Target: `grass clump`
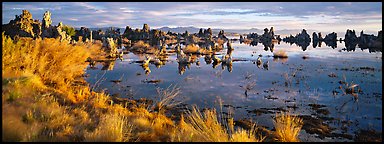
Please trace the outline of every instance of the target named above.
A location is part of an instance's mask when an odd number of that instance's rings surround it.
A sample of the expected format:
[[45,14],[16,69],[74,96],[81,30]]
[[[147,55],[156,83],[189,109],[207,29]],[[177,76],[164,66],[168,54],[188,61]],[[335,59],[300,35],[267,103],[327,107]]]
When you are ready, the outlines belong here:
[[149,46],[151,45],[141,40],[140,40],[135,43],[133,45],[130,49],[132,51],[142,53],[155,53],[159,51],[159,50],[151,46]]
[[303,123],[302,119],[294,116],[292,116],[288,113],[281,113],[280,115],[276,115],[276,117],[274,121],[274,125],[276,130],[274,133],[275,139],[276,141],[285,142],[298,142],[300,141],[298,138],[299,133],[303,125]]
[[58,39],[47,38],[43,40],[39,39],[34,40],[28,38],[14,41],[8,37],[6,37],[3,32],[2,39],[2,55],[3,59],[2,68],[3,76],[20,76],[26,73],[30,73],[39,76],[45,84],[54,86],[55,88],[59,88],[69,84],[78,76],[84,73],[83,69],[86,67],[85,59],[90,56],[86,50],[92,46],[85,48],[85,45],[72,45],[68,43],[63,43]]
[[200,48],[200,47],[194,44],[188,44],[183,50],[184,53],[197,53]]
[[157,102],[155,107],[153,108],[156,110],[163,112],[164,109],[170,108],[176,106],[181,103],[181,101],[177,101],[175,100],[180,93],[181,93],[180,88],[179,88],[175,86],[171,88],[171,86],[169,86],[166,90],[158,88],[156,89],[159,97],[159,101]]
[[131,126],[125,126],[127,125],[127,121],[125,117],[120,115],[117,113],[110,113],[112,114],[107,114],[103,116],[102,117],[97,128],[92,132],[86,132],[85,135],[85,141],[90,142],[121,142],[126,141],[130,138],[129,137],[131,130]]
[[201,54],[208,54],[212,52],[204,48],[200,48],[198,45],[192,44],[188,44],[183,50],[184,53],[188,53]]
[[274,51],[273,56],[275,58],[288,58],[287,52],[283,50],[279,50],[275,52]]
[[196,108],[198,107],[193,107],[192,112],[190,112],[186,119],[183,115],[179,123],[180,131],[175,140],[177,141],[200,142],[234,142],[238,141],[257,142],[263,141],[265,137],[257,137],[255,134],[255,130],[253,127],[251,130],[237,129],[235,132],[233,118],[231,118],[224,120],[220,123],[215,109],[211,110],[207,110],[202,113]]

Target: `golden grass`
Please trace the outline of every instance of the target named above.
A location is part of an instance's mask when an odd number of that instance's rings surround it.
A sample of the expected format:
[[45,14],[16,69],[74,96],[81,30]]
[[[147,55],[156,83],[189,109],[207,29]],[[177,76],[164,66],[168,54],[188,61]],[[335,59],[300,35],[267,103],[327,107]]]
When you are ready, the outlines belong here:
[[102,117],[97,128],[92,132],[86,132],[85,135],[85,141],[90,142],[119,142],[128,141],[131,131],[131,127],[127,125],[125,116],[121,116],[117,113],[113,113],[111,114],[107,114],[103,116]]
[[204,48],[200,48],[198,45],[192,44],[188,44],[183,50],[184,53],[196,53],[205,54],[209,54],[212,52]]
[[200,49],[198,45],[192,44],[188,44],[183,50],[184,53],[195,53]]
[[141,40],[133,44],[133,46],[129,49],[136,52],[145,53],[157,53],[159,50],[151,46],[150,45],[150,44],[144,42],[144,41]]
[[288,58],[287,52],[283,50],[279,50],[273,53],[273,57],[278,58]]
[[252,41],[252,39],[246,39],[246,37],[243,41],[243,43],[248,44],[250,44]]
[[175,106],[181,103],[181,101],[177,101],[175,100],[176,98],[180,93],[180,88],[179,88],[175,86],[171,88],[171,86],[168,87],[168,88],[164,90],[164,89],[157,88],[157,92],[158,94],[159,100],[156,104],[155,109],[158,109],[158,111],[162,112],[163,108],[170,108]]
[[294,116],[292,116],[288,113],[281,113],[280,115],[276,115],[276,119],[274,121],[275,128],[276,130],[274,133],[275,139],[276,141],[285,142],[298,142],[300,141],[298,138],[299,133],[303,125],[303,123],[302,119]]
[[234,130],[234,125],[233,118],[226,119],[225,127],[221,125],[225,123],[220,123],[218,120],[216,111],[215,109],[211,110],[206,110],[203,114],[199,111],[197,107],[193,107],[192,111],[185,120],[183,115],[179,124],[180,129],[181,129],[175,139],[176,141],[203,142],[234,142],[238,141],[257,142],[264,140],[264,136],[259,138],[255,136],[255,129],[247,130],[242,129]]
[[23,39],[16,42],[3,34],[2,37],[2,55],[3,59],[2,68],[3,76],[20,76],[26,73],[34,74],[39,76],[45,84],[52,85],[58,88],[67,85],[77,77],[84,73],[83,69],[86,67],[85,59],[90,55],[87,51],[87,49],[92,49],[94,45],[88,45],[91,46],[84,49],[85,45],[72,45],[68,43],[63,43],[58,39],[53,39],[47,38],[43,40],[41,39]]

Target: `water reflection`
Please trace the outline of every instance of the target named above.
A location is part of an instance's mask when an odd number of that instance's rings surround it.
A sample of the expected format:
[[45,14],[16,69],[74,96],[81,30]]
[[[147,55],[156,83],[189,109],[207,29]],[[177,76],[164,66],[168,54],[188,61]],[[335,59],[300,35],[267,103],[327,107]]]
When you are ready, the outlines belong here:
[[345,42],[345,46],[347,51],[349,52],[350,51],[355,51],[357,44],[357,42]]
[[334,49],[337,48],[337,41],[324,41],[326,45],[326,46],[330,47]]
[[[159,69],[168,63],[169,56],[176,54],[172,52],[176,52],[178,64],[178,71],[179,75],[183,75],[187,69],[190,69],[191,65],[195,64],[196,66],[200,67],[200,58],[202,57],[206,65],[212,64],[212,68],[215,69],[220,65],[222,70],[227,69],[228,73],[233,71],[233,66],[232,53],[237,49],[232,46],[233,41],[230,45],[227,42],[227,46],[226,53],[222,54],[220,52],[225,50],[217,51],[220,53],[215,52],[208,54],[178,54],[183,52],[182,46],[186,47],[180,43],[167,43],[168,49],[162,53],[156,54],[152,54],[132,53],[135,55],[144,60],[135,61],[142,64],[140,65],[147,76],[152,72],[149,66],[151,63]],[[270,42],[260,42],[264,48],[263,50],[267,52],[274,52],[275,44],[280,45],[279,43],[272,41]],[[114,70],[115,63],[114,59],[110,61],[101,61],[102,66],[101,70],[105,70],[110,71]],[[345,48],[340,50],[351,52],[349,51],[355,51],[358,46],[359,48],[358,42],[350,42],[344,43]],[[258,68],[262,68],[269,71],[269,61],[265,61],[264,63],[260,62],[262,55],[260,54],[257,59],[257,63],[255,61],[252,63],[257,64]],[[311,42],[305,42],[300,43],[286,42],[290,44],[290,45],[294,44],[299,47],[300,47],[302,51],[306,51]],[[324,41],[327,47],[330,47],[334,49],[337,48],[337,41]],[[235,42],[245,44],[252,46],[257,46],[259,42],[257,41],[253,41],[248,43],[239,41]],[[313,48],[322,47],[322,41],[312,41]],[[287,62],[288,58],[273,58],[273,62],[279,62],[279,61],[283,63]],[[369,52],[381,52],[381,49],[374,49],[366,47],[367,48],[361,48],[362,50],[369,49]],[[95,66],[96,62],[94,61],[89,61],[90,69],[98,69]],[[209,46],[212,44],[206,43],[199,43],[199,45],[204,46]],[[122,61],[124,60],[123,57],[124,53],[122,52],[118,58]],[[126,45],[122,46],[123,51],[124,49]],[[183,55],[181,59],[181,55]],[[176,49],[178,50],[171,50]]]
[[104,61],[106,62],[102,62],[103,68],[102,66],[102,70],[112,71],[114,69],[115,61]]
[[[222,70],[227,69],[228,72],[232,72],[233,70],[232,64],[233,66],[232,53],[237,50],[231,45],[227,43],[227,46],[226,53],[222,54],[218,54],[214,52],[210,54],[184,54],[182,48],[180,47],[185,46],[178,43],[167,43],[168,51],[164,51],[164,53],[155,54],[147,55],[149,54],[133,53],[141,59],[145,56],[144,60],[136,61],[141,64],[141,66],[146,75],[150,75],[151,71],[149,64],[153,64],[159,69],[167,63],[169,56],[174,55],[173,51],[168,49],[178,49],[175,51],[177,56],[178,66],[178,74],[183,75],[187,69],[190,69],[191,65],[195,64],[196,66],[200,67],[200,57],[203,57],[206,65],[212,64],[212,68],[215,69],[220,65]],[[276,42],[261,42],[264,48],[263,50],[267,52],[274,52]],[[261,62],[261,53],[257,59],[257,63],[255,61],[252,63],[257,64],[258,68],[262,68],[265,70],[269,70],[269,61]],[[115,65],[115,61],[104,61],[100,63],[104,66],[100,69],[103,70],[112,71]],[[341,49],[344,51],[355,51],[358,46],[357,42],[352,43],[344,43],[345,48]],[[302,51],[306,51],[310,44],[309,42],[297,43],[288,42],[286,43],[294,44],[301,48]],[[326,46],[330,47],[334,49],[337,48],[337,43],[332,41],[324,41]],[[322,41],[312,41],[313,48],[319,47],[320,49],[322,46]],[[287,62],[288,58],[273,58],[273,62],[277,62],[279,61],[283,63]],[[95,61],[90,61],[89,65],[91,69],[97,69],[95,66]],[[374,52],[381,51],[381,49],[361,48],[362,49],[369,49],[369,52]],[[257,46],[258,41],[253,41],[247,44],[253,46]],[[199,43],[199,45],[204,46],[209,46],[212,44],[204,43]],[[123,58],[123,53],[120,54],[122,55],[118,57],[122,62]],[[242,43],[241,41],[237,41],[238,43]],[[121,47],[124,49],[124,46]],[[221,50],[222,51],[226,49]]]

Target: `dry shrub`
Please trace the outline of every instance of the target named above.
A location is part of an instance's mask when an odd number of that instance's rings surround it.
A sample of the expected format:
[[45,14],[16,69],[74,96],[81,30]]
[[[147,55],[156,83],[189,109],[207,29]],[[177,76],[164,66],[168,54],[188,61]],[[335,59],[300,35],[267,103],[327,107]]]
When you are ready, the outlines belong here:
[[107,114],[102,116],[98,126],[93,132],[86,132],[85,135],[85,141],[97,142],[118,142],[127,141],[131,132],[131,126],[127,125],[125,117],[121,116],[116,113],[112,113],[114,114]]
[[89,101],[89,103],[92,107],[97,108],[103,108],[103,109],[108,107],[109,103],[111,98],[107,95],[103,93],[92,93],[92,96],[90,96]]
[[236,142],[263,142],[263,141],[266,137],[261,136],[257,137],[256,138],[257,126],[254,124],[251,128],[250,130],[245,130],[241,128],[237,130],[236,131],[232,136],[231,141]]
[[133,127],[131,138],[132,141],[164,141],[172,141],[172,138],[176,127],[175,126],[173,121],[164,115],[165,114],[159,113],[149,112],[147,109],[143,108],[135,108],[137,109],[132,109],[132,113],[128,114],[127,117],[128,123],[132,125]]
[[299,133],[303,125],[303,123],[302,119],[294,116],[292,116],[288,113],[281,113],[280,115],[276,115],[276,118],[274,122],[275,127],[276,131],[274,133],[275,139],[276,141],[285,142],[298,142],[300,141],[298,138]]
[[275,58],[288,58],[287,52],[283,50],[279,50],[275,52],[274,51],[273,56]]
[[158,88],[156,89],[158,94],[159,100],[156,104],[155,109],[158,109],[158,111],[162,112],[163,108],[170,108],[176,106],[181,103],[181,101],[177,101],[175,100],[180,93],[181,93],[180,88],[179,88],[175,86],[171,88],[171,84],[167,89],[162,89]]
[[141,53],[149,51],[151,49],[152,49],[154,48],[150,46],[150,44],[144,42],[144,41],[141,40],[133,44],[133,46],[131,48],[132,51],[141,52]]
[[244,38],[243,43],[248,44],[250,44],[252,41],[252,39],[245,39]]
[[188,44],[183,50],[184,53],[195,53],[199,50],[197,49],[200,49],[197,45],[193,44]]
[[219,45],[223,45],[225,42],[223,39],[219,38],[217,40],[217,44]]
[[192,111],[185,120],[183,115],[179,124],[180,131],[175,137],[175,141],[187,141],[210,142],[214,142],[247,141],[258,142],[263,140],[264,137],[256,138],[255,133],[255,129],[247,130],[239,129],[235,131],[234,126],[233,118],[229,118],[226,122],[225,127],[219,122],[217,117],[216,110],[206,110],[203,114],[195,107],[193,107]]
[[75,77],[77,77],[84,73],[84,68],[88,65],[84,62],[89,55],[87,51],[88,48],[83,45],[72,45],[68,43],[62,42],[58,39],[47,38],[43,40],[39,39],[34,40],[32,39],[21,39],[16,42],[3,34],[2,37],[2,50],[3,62],[2,66],[3,76],[13,75],[20,76],[24,73],[31,73],[39,76],[45,84],[50,85],[57,88],[67,85],[73,81]]

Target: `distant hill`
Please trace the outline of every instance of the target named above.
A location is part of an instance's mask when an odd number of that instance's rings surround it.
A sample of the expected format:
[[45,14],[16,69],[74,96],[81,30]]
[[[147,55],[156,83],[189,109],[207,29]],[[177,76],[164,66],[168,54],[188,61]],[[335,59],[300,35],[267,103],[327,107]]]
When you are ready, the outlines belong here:
[[170,31],[176,33],[185,33],[183,32],[188,31],[190,33],[197,33],[199,32],[199,28],[194,27],[190,26],[191,27],[175,27],[177,28],[163,27],[157,29],[163,31],[167,32]]
[[[225,30],[223,31],[227,34],[242,34],[252,32],[257,32],[261,30],[256,28],[248,29],[216,29],[212,28],[212,31],[214,35],[216,35],[218,34],[220,30]],[[177,28],[163,27],[157,29],[159,30],[167,32],[169,31],[179,33],[183,33],[187,30],[190,33],[198,33],[200,29],[200,28],[189,26],[191,27],[175,27]],[[204,28],[202,29],[207,29],[205,28]]]

